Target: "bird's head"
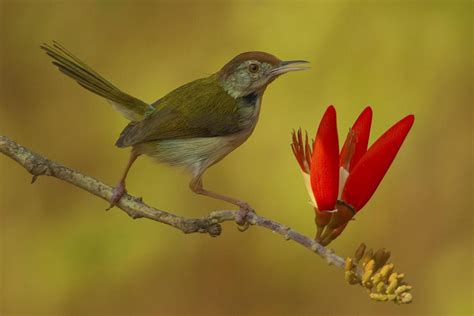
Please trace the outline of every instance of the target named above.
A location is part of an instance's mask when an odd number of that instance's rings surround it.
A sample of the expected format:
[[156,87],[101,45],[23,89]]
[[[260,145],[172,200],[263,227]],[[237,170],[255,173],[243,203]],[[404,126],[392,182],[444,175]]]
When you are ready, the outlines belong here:
[[264,91],[267,85],[279,76],[288,72],[308,69],[308,67],[302,67],[297,65],[309,62],[302,60],[283,61],[272,55],[264,52],[253,51],[240,54],[235,57],[225,65],[218,73],[218,77],[223,88],[234,98],[245,96],[257,92]]

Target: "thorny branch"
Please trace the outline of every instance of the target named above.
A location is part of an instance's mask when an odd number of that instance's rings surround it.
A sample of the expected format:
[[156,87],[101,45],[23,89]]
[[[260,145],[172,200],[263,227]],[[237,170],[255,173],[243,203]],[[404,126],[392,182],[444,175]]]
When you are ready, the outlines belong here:
[[[4,136],[0,136],[0,152],[14,160],[33,175],[32,184],[40,175],[52,176],[78,187],[107,201],[111,199],[114,189],[100,181],[37,154]],[[230,210],[213,211],[208,216],[199,218],[185,218],[147,205],[140,199],[127,194],[119,202],[116,206],[133,218],[145,218],[174,227],[185,233],[207,233],[213,237],[219,236],[222,230],[220,223],[231,221],[235,221],[238,215],[238,211]],[[310,238],[296,231],[285,225],[250,212],[246,218],[249,224],[262,227],[281,235],[287,240],[291,240],[318,254],[331,265],[344,269],[345,265],[345,259],[337,255],[330,249],[326,248]]]
[[[388,262],[391,253],[384,249],[380,249],[374,252],[370,249],[366,251],[365,243],[360,245],[353,258],[349,257],[345,259],[335,254],[332,250],[325,247],[308,237],[294,230],[287,226],[250,212],[246,218],[248,224],[265,228],[281,235],[287,240],[291,240],[318,254],[330,264],[343,269],[346,281],[350,284],[357,284],[367,289],[371,299],[378,301],[390,301],[400,304],[407,304],[412,301],[411,288],[404,280],[404,273],[394,272],[394,264]],[[0,152],[14,160],[33,175],[32,183],[41,175],[52,176],[74,185],[107,201],[111,199],[114,189],[98,180],[55,162],[35,153],[4,136],[0,136]],[[232,221],[237,223],[240,218],[238,210],[224,210],[211,212],[208,216],[199,218],[185,218],[150,206],[144,203],[141,198],[134,197],[127,194],[115,205],[133,218],[145,218],[165,224],[180,230],[185,233],[206,233],[213,237],[220,236],[222,229],[220,223]]]

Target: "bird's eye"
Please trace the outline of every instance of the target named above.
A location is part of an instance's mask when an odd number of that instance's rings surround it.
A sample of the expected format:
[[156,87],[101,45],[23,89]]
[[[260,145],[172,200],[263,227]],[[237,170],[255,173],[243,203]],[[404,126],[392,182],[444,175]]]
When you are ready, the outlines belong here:
[[253,63],[249,65],[248,68],[251,73],[255,73],[259,71],[259,67],[260,68],[258,64],[254,63]]

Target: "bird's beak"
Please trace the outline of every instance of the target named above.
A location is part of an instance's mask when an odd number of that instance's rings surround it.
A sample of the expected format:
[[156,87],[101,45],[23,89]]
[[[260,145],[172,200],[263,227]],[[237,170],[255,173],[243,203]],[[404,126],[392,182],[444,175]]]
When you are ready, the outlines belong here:
[[303,60],[291,60],[289,61],[281,61],[279,65],[271,70],[269,74],[272,76],[277,76],[287,72],[305,70],[310,68],[306,66],[298,66],[298,64],[306,64],[310,62]]

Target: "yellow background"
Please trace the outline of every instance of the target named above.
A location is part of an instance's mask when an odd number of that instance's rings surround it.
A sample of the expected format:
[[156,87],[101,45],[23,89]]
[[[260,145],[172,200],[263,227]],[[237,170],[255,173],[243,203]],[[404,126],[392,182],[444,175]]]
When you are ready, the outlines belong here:
[[[129,155],[113,145],[126,121],[102,99],[83,89],[54,69],[39,47],[40,43],[57,39],[120,88],[150,103],[179,85],[214,72],[235,55],[246,50],[266,50],[283,59],[310,59],[312,70],[286,75],[274,82],[265,94],[260,121],[251,139],[205,175],[206,186],[247,200],[259,212],[309,235],[314,235],[313,213],[309,205],[300,172],[289,147],[291,129],[301,126],[313,133],[327,104],[336,105],[340,132],[342,136],[365,105],[370,104],[374,110],[372,141],[394,122],[412,112],[417,120],[403,147],[376,194],[332,247],[342,255],[350,255],[362,240],[372,247],[391,249],[394,262],[414,287],[414,303],[408,306],[371,302],[362,288],[346,285],[341,271],[328,265],[305,249],[257,227],[240,234],[232,223],[225,224],[223,235],[215,239],[202,235],[188,235],[148,220],[133,221],[118,209],[105,213],[106,203],[72,186],[44,176],[31,186],[29,174],[6,157],[0,156],[1,262],[1,315],[431,315],[472,315],[473,280],[472,149],[472,3],[456,1],[402,1],[242,2],[10,1],[0,0],[0,132],[46,156],[114,185]],[[192,194],[188,188],[189,177],[181,171],[155,164],[146,158],[138,160],[128,179],[128,190],[154,206],[190,217],[202,216],[215,209],[229,209],[230,205]]]

